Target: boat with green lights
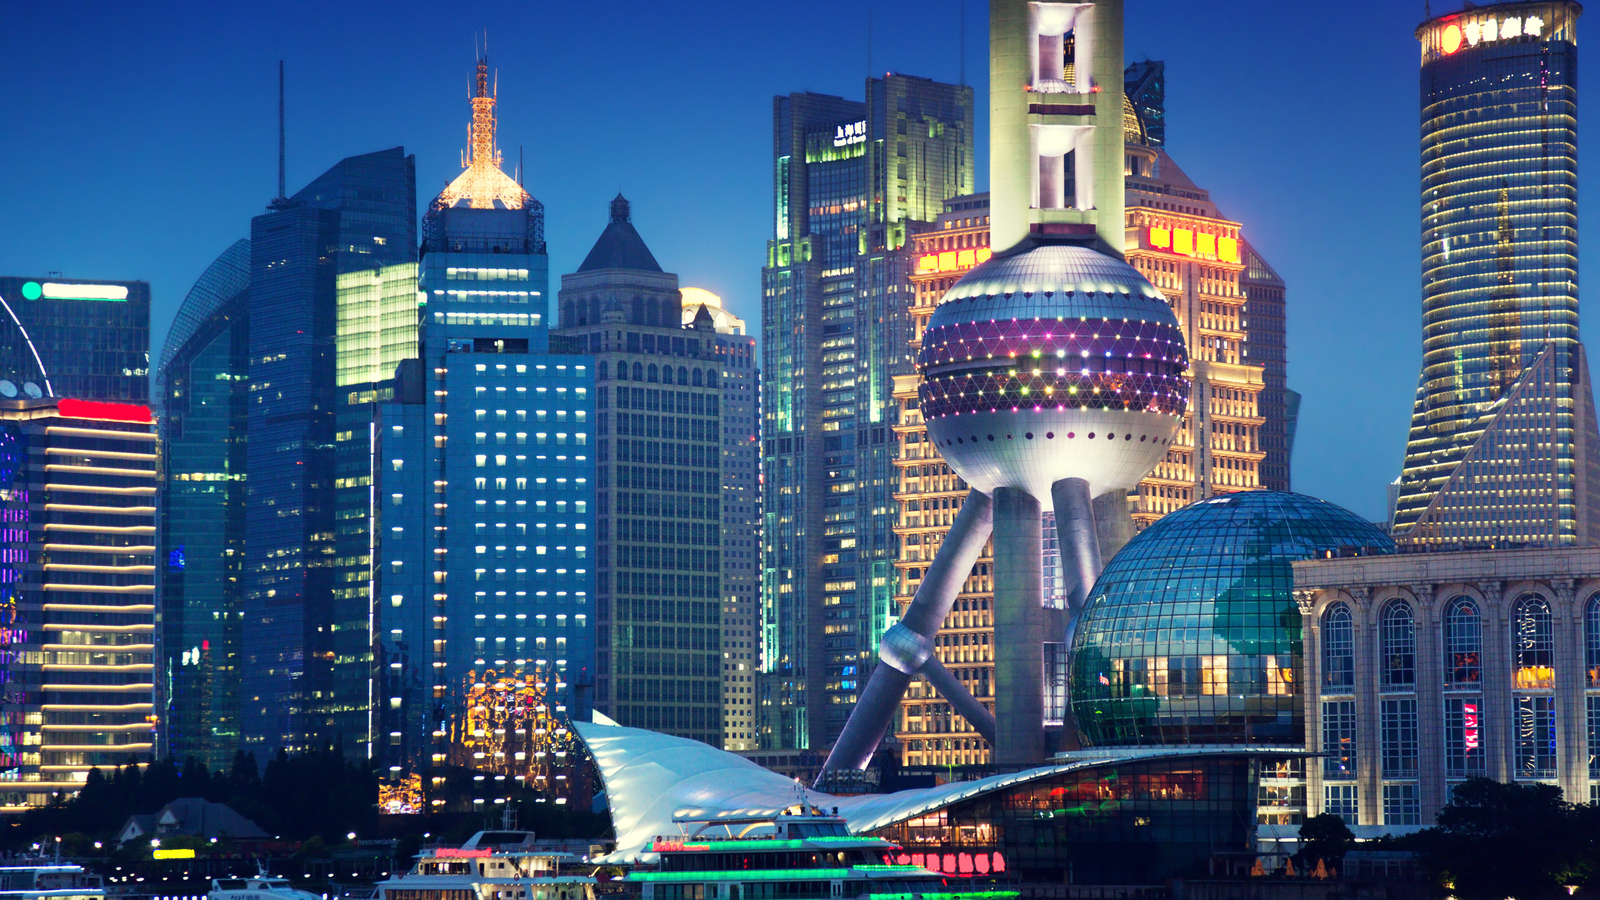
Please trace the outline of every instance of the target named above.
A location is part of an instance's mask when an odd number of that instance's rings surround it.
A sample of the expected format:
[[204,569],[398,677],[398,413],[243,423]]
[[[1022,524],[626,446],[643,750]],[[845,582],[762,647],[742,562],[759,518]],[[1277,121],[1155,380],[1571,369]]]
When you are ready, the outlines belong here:
[[951,884],[939,874],[919,866],[895,863],[900,846],[885,839],[849,833],[845,819],[795,807],[775,815],[721,815],[707,819],[681,819],[679,835],[656,837],[648,850],[659,859],[655,869],[634,871],[626,877],[640,886],[642,900],[1017,900],[1017,891],[969,890]]

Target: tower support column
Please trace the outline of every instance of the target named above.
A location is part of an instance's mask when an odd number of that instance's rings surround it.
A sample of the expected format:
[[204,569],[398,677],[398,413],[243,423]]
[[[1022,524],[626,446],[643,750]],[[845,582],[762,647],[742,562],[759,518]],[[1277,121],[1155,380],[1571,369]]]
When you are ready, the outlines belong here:
[[1001,767],[1026,767],[1042,763],[1045,755],[1042,680],[1043,671],[1042,548],[1041,503],[1023,490],[998,487],[994,493],[995,506],[993,542],[995,604],[994,635],[998,643],[995,649],[995,710],[996,726],[995,761]]

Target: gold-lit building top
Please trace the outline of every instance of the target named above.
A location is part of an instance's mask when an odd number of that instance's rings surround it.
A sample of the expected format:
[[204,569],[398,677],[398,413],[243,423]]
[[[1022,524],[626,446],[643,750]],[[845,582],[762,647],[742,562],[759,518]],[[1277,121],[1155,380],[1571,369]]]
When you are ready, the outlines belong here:
[[464,171],[445,188],[433,203],[440,207],[452,207],[464,204],[473,209],[521,209],[532,199],[517,181],[503,172],[501,154],[495,143],[496,119],[494,109],[498,91],[490,89],[486,57],[478,61],[475,92],[470,101],[473,112],[469,132],[469,148],[462,160]]

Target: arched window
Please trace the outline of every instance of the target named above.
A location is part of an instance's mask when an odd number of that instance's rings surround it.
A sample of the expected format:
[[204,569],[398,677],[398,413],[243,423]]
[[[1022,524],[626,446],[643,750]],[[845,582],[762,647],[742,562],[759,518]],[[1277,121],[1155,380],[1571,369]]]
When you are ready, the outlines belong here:
[[608,376],[608,363],[605,361],[601,361],[598,366],[597,375],[597,380],[607,380]]
[[1446,688],[1469,689],[1481,689],[1482,679],[1481,657],[1482,643],[1482,623],[1477,606],[1470,598],[1462,596],[1450,600],[1446,606],[1444,620],[1445,667],[1444,678]]
[[1415,624],[1411,606],[1403,600],[1395,600],[1385,606],[1381,618],[1380,636],[1382,655],[1381,685],[1386,689],[1411,690],[1415,685]]
[[633,381],[644,381],[644,372],[643,365],[637,361],[633,365]]
[[677,375],[677,383],[680,385],[689,385],[689,380],[688,371],[686,367],[679,365]]
[[1337,693],[1340,688],[1349,689],[1354,687],[1353,669],[1354,653],[1353,621],[1349,608],[1341,602],[1330,607],[1324,612],[1322,630],[1325,692]]
[[658,380],[658,368],[656,364],[651,364],[648,366],[646,380],[651,383],[656,383]]
[[1600,687],[1600,593],[1591,596],[1585,608],[1585,640],[1587,683],[1590,688]]
[[718,373],[716,369],[707,370],[707,386],[715,388],[718,387]]
[[702,371],[697,368],[693,372],[692,378],[693,386],[703,386],[703,376]]
[[1515,607],[1512,628],[1512,643],[1514,686],[1519,689],[1552,688],[1554,683],[1553,660],[1553,621],[1549,604],[1542,596],[1527,593],[1519,599]]

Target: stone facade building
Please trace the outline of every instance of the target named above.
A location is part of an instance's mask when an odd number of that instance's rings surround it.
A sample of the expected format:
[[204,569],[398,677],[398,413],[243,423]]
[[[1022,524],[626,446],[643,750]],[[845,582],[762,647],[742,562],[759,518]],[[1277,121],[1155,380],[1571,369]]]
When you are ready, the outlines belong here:
[[1600,746],[1600,548],[1551,548],[1309,560],[1295,563],[1296,596],[1303,619],[1307,748],[1321,756],[1308,764],[1307,816],[1329,811],[1343,816],[1360,837],[1431,824],[1455,785],[1469,777],[1557,784],[1569,801],[1595,800],[1600,771],[1595,762]]

